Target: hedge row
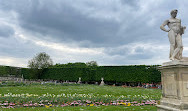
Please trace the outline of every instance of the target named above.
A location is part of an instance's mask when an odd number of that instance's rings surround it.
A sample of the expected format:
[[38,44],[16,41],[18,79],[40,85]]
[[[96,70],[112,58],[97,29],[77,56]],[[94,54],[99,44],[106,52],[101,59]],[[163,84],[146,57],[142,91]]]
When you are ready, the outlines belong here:
[[143,69],[141,66],[134,66],[136,67],[129,66],[125,67],[121,66],[120,67],[116,66],[113,66],[109,67],[99,67],[97,71],[96,69],[96,80],[100,80],[102,76],[103,77],[104,77],[106,81],[110,81],[123,82],[138,82],[142,81],[143,82],[148,80],[149,78],[148,79],[149,73],[145,70],[145,66]]
[[153,66],[137,65],[135,66],[101,66],[96,68],[95,70],[91,68],[48,68],[41,71],[36,75],[33,70],[26,69],[22,69],[22,73],[26,79],[47,79],[60,80],[67,81],[65,80],[74,81],[78,81],[78,78],[81,77],[82,79],[82,81],[89,82],[95,82],[93,81],[99,82],[101,81],[101,77],[103,77],[105,81],[112,82],[141,82],[145,83],[148,82],[152,82],[157,83],[161,81],[161,76],[160,72],[155,68],[158,66]]
[[44,69],[43,73],[42,74],[41,79],[47,79],[62,80],[77,81],[78,81],[78,78],[81,77],[82,79],[82,81],[92,81],[94,79],[93,76],[93,72],[94,71],[90,70],[90,68],[47,68],[49,69]]
[[161,80],[161,76],[160,72],[155,68],[158,66],[152,66],[139,65],[135,66],[110,66],[104,67],[106,66],[100,67],[96,70],[96,74],[95,78],[98,82],[102,76],[103,77],[104,77],[106,81],[110,81],[123,82],[154,82],[160,82]]
[[21,76],[21,72],[20,68],[8,66],[0,66],[0,76],[6,76],[10,75]]
[[39,77],[39,71],[37,70],[25,68],[22,68],[21,70],[22,76],[23,74],[24,79],[39,79],[40,75]]
[[150,82],[154,82],[156,83],[161,81],[161,76],[160,72],[155,68],[158,66],[148,66],[142,65],[136,66],[136,65],[134,66],[106,66],[98,67],[96,71],[96,75],[95,77],[96,81],[98,81],[102,78],[100,77],[104,77],[106,81],[125,82],[144,82],[142,83]]

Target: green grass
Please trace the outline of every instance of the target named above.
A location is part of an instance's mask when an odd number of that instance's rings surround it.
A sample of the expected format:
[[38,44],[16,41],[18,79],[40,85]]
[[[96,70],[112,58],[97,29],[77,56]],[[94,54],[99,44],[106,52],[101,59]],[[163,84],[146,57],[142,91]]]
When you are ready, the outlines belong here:
[[23,108],[7,109],[0,109],[0,111],[157,111],[157,108],[154,106],[96,106],[90,107],[84,106],[80,106],[78,107],[61,107],[63,108],[58,107],[44,108],[45,107],[41,108],[34,107],[32,108]]
[[[81,85],[75,86],[67,85],[69,86],[55,85],[50,86],[46,85],[27,85],[29,86],[1,87],[0,88],[0,100],[1,102],[3,98],[1,96],[2,96],[9,93],[16,94],[26,94],[26,93],[30,94],[34,94],[38,95],[36,98],[43,95],[48,93],[49,94],[56,95],[56,96],[60,94],[72,94],[70,98],[76,93],[77,94],[95,95],[96,97],[97,98],[119,100],[120,96],[124,96],[126,97],[121,100],[139,100],[144,98],[146,100],[159,100],[161,97],[161,90],[159,89],[152,89],[136,88],[132,88],[116,87],[108,86],[88,85]],[[72,106],[66,107],[53,107],[49,108],[41,107],[25,108],[5,109],[0,109],[0,111],[7,111],[5,110],[12,111],[59,111],[63,110],[68,111],[82,111],[80,110],[89,111],[95,111],[97,110],[102,111],[100,110],[107,111],[126,111],[133,110],[138,111],[142,110],[147,111],[155,111],[157,110],[155,106],[151,106],[147,105],[145,106],[78,106],[76,107]],[[5,97],[6,100],[6,98],[9,100],[7,101],[11,101],[15,98],[14,97]],[[88,97],[86,98],[80,97],[76,97],[74,98],[83,99],[93,99]],[[18,97],[16,97],[18,101],[21,99]],[[32,96],[31,101],[33,97],[33,101],[34,101],[35,97]],[[27,98],[20,98],[22,99],[30,99],[26,97]],[[49,98],[45,98],[48,99],[49,101]],[[52,98],[54,97],[49,97]]]
[[50,86],[36,85],[32,85],[30,86],[26,86],[8,87],[1,87],[0,90],[1,94],[13,93],[14,94],[19,94],[23,93],[36,94],[40,95],[48,93],[51,94],[55,94],[55,95],[63,93],[66,94],[76,94],[74,93],[81,94],[90,94],[92,93],[94,95],[108,95],[119,96],[124,95],[124,96],[128,95],[132,96],[137,95],[146,95],[155,98],[160,99],[161,95],[161,90],[159,89],[153,89],[135,88],[127,88],[119,87],[105,86],[89,85],[71,86],[63,86],[59,85],[55,86]]

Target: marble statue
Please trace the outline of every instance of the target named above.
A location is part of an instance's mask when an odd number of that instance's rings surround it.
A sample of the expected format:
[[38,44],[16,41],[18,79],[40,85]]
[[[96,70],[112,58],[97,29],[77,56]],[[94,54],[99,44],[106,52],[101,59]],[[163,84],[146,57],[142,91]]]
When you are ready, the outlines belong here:
[[105,85],[104,80],[104,78],[102,76],[100,86],[104,86]]
[[76,83],[81,84],[81,77],[79,77],[79,81]]
[[[160,29],[166,32],[168,32],[168,36],[170,43],[170,52],[169,56],[170,60],[181,60],[183,59],[182,55],[183,49],[182,38],[182,34],[184,34],[184,29],[185,31],[186,27],[181,26],[181,19],[178,19],[176,18],[178,10],[174,9],[176,10],[173,10],[170,12],[171,16],[172,17],[165,21],[164,22],[160,27]],[[165,26],[168,26],[169,29],[165,29]]]

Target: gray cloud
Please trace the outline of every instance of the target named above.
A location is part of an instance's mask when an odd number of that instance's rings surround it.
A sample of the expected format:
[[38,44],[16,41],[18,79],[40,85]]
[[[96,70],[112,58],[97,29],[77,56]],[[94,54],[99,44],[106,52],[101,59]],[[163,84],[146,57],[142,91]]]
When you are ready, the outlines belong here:
[[21,41],[18,39],[14,37],[10,37],[12,38],[1,38],[0,41],[1,41],[0,44],[0,56],[4,56],[9,57],[9,56],[11,57],[15,57],[20,58],[18,57],[25,58],[31,58],[34,54],[43,50],[46,50],[43,48],[35,46],[33,43],[26,41],[28,42]]
[[[92,59],[97,61],[101,64],[140,64],[151,63],[156,59],[163,58],[168,59],[168,49],[162,50],[161,52],[162,47],[169,48],[165,45],[169,45],[167,33],[161,31],[159,27],[163,21],[170,17],[169,12],[173,9],[179,9],[178,18],[182,18],[182,24],[186,25],[187,20],[186,12],[187,8],[182,5],[188,4],[188,2],[180,2],[176,0],[149,0],[102,0],[48,0],[3,0],[0,5],[0,15],[3,19],[0,20],[4,21],[0,25],[0,55],[26,59],[33,57],[33,55],[39,52],[46,52],[53,56],[53,57],[57,62],[74,61],[82,61],[86,62]],[[56,46],[50,45],[53,43],[60,43],[60,48],[69,47],[66,50],[78,49],[77,52],[68,52],[60,50]],[[79,52],[80,49],[86,51],[90,49],[97,52],[101,48],[103,49],[102,54],[94,54]],[[26,39],[17,37],[16,33],[23,34]],[[41,44],[36,41],[49,41],[50,43]],[[61,60],[62,56],[65,60]],[[187,34],[183,35],[187,37]],[[144,47],[145,44],[148,47]],[[92,49],[94,48],[100,48],[98,49]],[[138,43],[139,45],[135,47]]]
[[82,41],[89,41],[95,44],[102,44],[105,42],[111,41],[111,39],[116,39],[116,34],[119,28],[119,24],[117,22],[113,21],[101,21],[93,18],[89,18],[85,15],[82,14],[78,12],[74,9],[65,5],[62,4],[62,8],[60,8],[55,14],[52,9],[48,7],[52,6],[50,7],[56,7],[56,5],[50,5],[47,1],[45,5],[40,7],[41,8],[36,8],[38,4],[34,4],[33,8],[28,12],[24,14],[20,14],[20,23],[23,28],[32,31],[40,33],[43,35],[48,35],[53,36],[56,40],[67,41],[65,40]]
[[14,35],[14,29],[11,27],[7,25],[1,24],[0,25],[0,37],[1,37],[5,38],[10,37]]
[[[137,41],[141,41],[149,35],[151,37],[148,39],[155,39],[156,37],[144,30],[150,30],[151,27],[146,25],[148,21],[151,17],[142,15],[137,17],[133,16],[139,14],[140,7],[136,1],[121,0],[120,2],[113,2],[117,4],[113,8],[110,13],[101,13],[101,17],[97,18],[93,17],[89,17],[99,13],[101,11],[96,9],[88,12],[92,14],[84,14],[72,5],[75,1],[65,2],[57,0],[56,1],[46,0],[39,0],[35,1],[24,1],[17,3],[13,3],[15,4],[10,6],[19,14],[19,22],[23,29],[27,29],[29,31],[33,34],[37,32],[44,36],[48,35],[54,38],[50,38],[55,40],[64,42],[65,41],[79,41],[77,42],[85,41],[89,41],[89,44],[85,44],[80,46],[87,47],[116,46],[128,43]],[[100,18],[104,17],[116,16],[112,14],[116,14],[117,14],[117,17],[120,21],[116,21],[115,19],[110,19],[108,20]],[[111,9],[111,5],[103,5]],[[87,4],[86,5],[84,1],[82,5],[88,7]],[[107,10],[101,9],[102,12]],[[85,10],[90,10],[87,7]],[[95,3],[94,0],[90,2]],[[13,4],[8,2],[7,4]],[[102,1],[98,3],[103,3]],[[120,9],[117,7],[122,7]],[[120,12],[121,15],[118,14]],[[90,6],[93,7],[95,6]]]

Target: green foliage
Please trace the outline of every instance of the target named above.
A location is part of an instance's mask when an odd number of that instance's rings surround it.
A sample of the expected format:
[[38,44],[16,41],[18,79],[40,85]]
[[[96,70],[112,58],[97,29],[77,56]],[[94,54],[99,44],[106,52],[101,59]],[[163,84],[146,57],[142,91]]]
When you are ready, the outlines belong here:
[[92,75],[92,70],[91,70],[88,68],[48,68],[44,69],[42,74],[41,79],[51,79],[58,80],[62,80],[66,81],[64,80],[74,81],[78,81],[78,78],[81,77],[82,79],[82,81],[90,81],[92,80],[91,73]]
[[86,63],[80,62],[71,63],[63,64],[57,64],[53,66],[50,67],[53,68],[90,68],[95,69],[99,66],[98,65],[96,61],[91,61]]
[[161,75],[160,71],[157,70],[157,65],[150,66],[142,65],[137,65],[133,66],[100,66],[95,68],[97,69],[89,68],[82,68],[78,67],[66,68],[62,67],[48,68],[43,69],[45,70],[40,70],[40,76],[36,76],[36,75],[32,73],[36,73],[35,70],[24,68],[22,69],[22,73],[26,79],[45,79],[62,80],[67,81],[65,80],[74,81],[78,81],[78,78],[81,77],[81,81],[86,82],[96,81],[100,82],[101,81],[101,77],[103,77],[106,82],[117,82],[121,83],[126,82],[132,82],[139,83],[137,82],[148,83],[156,83],[161,82]]
[[28,65],[28,67],[35,69],[43,69],[53,65],[53,62],[49,55],[44,52],[37,54],[33,59],[29,60]]
[[40,53],[38,53],[33,59],[29,60],[28,65],[29,69],[30,67],[28,74],[26,75],[30,75],[26,78],[31,79],[37,79],[37,78],[39,79],[41,75],[44,68],[47,68],[53,65],[53,62],[49,55],[44,52]]
[[0,66],[0,74],[1,76],[8,75],[9,70],[8,69],[6,66]]
[[53,66],[50,67],[52,68],[86,68],[88,66],[84,63],[80,62],[75,62],[77,63],[73,63],[61,64],[57,64]]
[[94,69],[95,69],[99,66],[98,65],[96,61],[91,61],[86,63],[87,67]]
[[21,72],[23,75],[24,79],[39,79],[42,72],[42,70],[40,69],[34,69],[28,68],[30,69],[26,68],[22,68],[21,71]]
[[140,82],[144,83],[148,82],[152,83],[151,82],[157,83],[160,82],[161,78],[160,79],[161,74],[160,73],[156,68],[156,66],[150,66],[140,65],[137,65],[133,66],[102,66],[97,68],[95,77],[96,81],[101,81],[101,76],[102,78],[103,76],[105,81],[116,82]]
[[140,82],[145,83],[149,82],[152,83],[157,83],[161,81],[161,76],[160,72],[155,68],[158,66],[150,66],[140,65],[136,65],[134,66],[102,66],[95,68],[97,69],[89,68],[80,68],[76,67],[72,68],[46,68],[42,73],[41,78],[44,79],[65,80],[74,81],[78,81],[78,78],[81,77],[82,79],[82,81],[88,81],[86,82],[92,81],[96,81],[100,82],[101,81],[101,77],[103,77],[105,81],[112,82]]
[[153,66],[148,67],[148,71],[150,74],[150,81],[156,83],[161,82],[161,74],[159,70],[156,70],[158,66],[157,65],[153,65]]
[[15,75],[16,77],[21,76],[21,72],[20,68],[8,66],[0,66],[0,76],[6,76],[11,75]]

